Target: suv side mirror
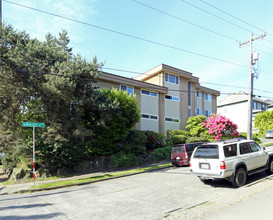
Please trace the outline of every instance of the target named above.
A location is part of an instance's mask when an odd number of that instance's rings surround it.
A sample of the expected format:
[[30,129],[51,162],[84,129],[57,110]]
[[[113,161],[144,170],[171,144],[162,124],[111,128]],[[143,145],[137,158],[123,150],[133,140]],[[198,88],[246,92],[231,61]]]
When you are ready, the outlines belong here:
[[265,151],[267,149],[264,147],[262,147],[262,150]]

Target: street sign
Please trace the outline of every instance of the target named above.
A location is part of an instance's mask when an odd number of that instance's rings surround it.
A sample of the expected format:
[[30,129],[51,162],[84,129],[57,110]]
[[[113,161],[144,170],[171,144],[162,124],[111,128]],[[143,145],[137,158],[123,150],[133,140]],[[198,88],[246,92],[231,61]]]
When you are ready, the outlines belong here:
[[[36,154],[35,147],[35,127],[39,127],[41,128],[45,127],[45,124],[44,123],[28,122],[23,122],[22,125],[24,127],[32,127],[33,129],[33,182],[35,185],[35,176],[36,178],[35,171],[35,152]],[[38,151],[37,152],[38,154]]]
[[23,122],[22,126],[23,124],[23,127],[45,127],[45,124],[43,123],[29,122]]

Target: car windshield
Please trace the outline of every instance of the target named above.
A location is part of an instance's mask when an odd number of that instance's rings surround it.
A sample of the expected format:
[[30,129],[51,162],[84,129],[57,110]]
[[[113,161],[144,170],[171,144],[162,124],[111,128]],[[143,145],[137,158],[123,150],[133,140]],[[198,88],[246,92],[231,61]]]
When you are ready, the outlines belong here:
[[273,133],[273,130],[269,130],[265,133]]
[[198,147],[195,152],[194,157],[195,158],[202,158],[215,159],[219,159],[219,152],[218,145],[202,145]]
[[172,147],[172,153],[179,153],[184,152],[184,145],[180,145]]

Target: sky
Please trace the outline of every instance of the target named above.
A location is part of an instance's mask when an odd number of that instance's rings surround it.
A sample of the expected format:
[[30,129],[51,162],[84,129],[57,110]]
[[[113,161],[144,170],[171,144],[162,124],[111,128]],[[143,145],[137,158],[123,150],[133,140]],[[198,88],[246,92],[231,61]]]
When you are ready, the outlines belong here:
[[[253,41],[253,51],[259,52],[259,59],[254,66],[258,77],[254,79],[254,95],[259,96],[264,100],[273,98],[273,1],[265,0],[254,1],[246,0],[146,0],[16,0],[2,0],[2,21],[13,26],[16,30],[25,31],[32,37],[43,41],[48,32],[56,36],[63,30],[67,30],[70,38],[70,45],[73,49],[73,54],[79,54],[90,62],[95,55],[100,62],[104,63],[103,71],[131,78],[147,71],[163,63],[189,72],[198,77],[201,85],[221,92],[220,99],[229,94],[241,91],[248,92],[249,76],[249,58],[250,54],[249,43],[240,47],[239,44],[248,41],[253,33],[253,39],[267,33],[264,38]],[[30,7],[82,22],[80,23],[43,13],[22,6]],[[130,72],[116,71],[111,69],[125,70]]]

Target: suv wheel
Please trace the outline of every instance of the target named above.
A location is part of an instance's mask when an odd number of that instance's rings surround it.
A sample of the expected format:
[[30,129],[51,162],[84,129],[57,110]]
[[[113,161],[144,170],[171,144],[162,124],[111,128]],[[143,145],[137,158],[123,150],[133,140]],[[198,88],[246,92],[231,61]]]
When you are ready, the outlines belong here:
[[232,185],[236,187],[240,187],[246,184],[247,176],[246,172],[244,168],[239,168],[236,172],[234,180],[232,183]]
[[266,171],[267,174],[269,175],[273,174],[273,158],[271,158],[269,162],[269,165],[267,170]]

